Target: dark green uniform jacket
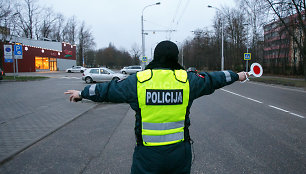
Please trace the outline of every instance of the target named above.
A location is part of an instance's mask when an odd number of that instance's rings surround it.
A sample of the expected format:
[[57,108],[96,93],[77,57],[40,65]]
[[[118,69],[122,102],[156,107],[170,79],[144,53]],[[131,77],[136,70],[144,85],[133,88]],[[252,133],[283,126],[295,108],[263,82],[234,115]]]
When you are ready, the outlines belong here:
[[[211,94],[216,90],[232,83],[238,80],[238,74],[231,71],[221,71],[209,73],[203,72],[198,74],[193,72],[187,72],[190,90],[189,101],[186,114],[185,125],[185,142],[170,145],[153,147],[142,146],[141,133],[141,120],[140,111],[137,98],[137,79],[136,74],[133,74],[124,80],[118,81],[113,80],[108,83],[99,83],[91,85],[85,87],[81,94],[83,98],[98,102],[129,103],[131,107],[136,113],[135,133],[137,141],[137,146],[134,153],[133,160],[132,173],[150,173],[150,169],[154,173],[190,173],[191,154],[189,141],[190,139],[188,127],[190,126],[189,112],[193,101],[194,100],[202,96]],[[169,162],[174,161],[174,164],[178,164],[180,166],[174,165],[172,166]],[[145,158],[151,156],[149,159]],[[183,164],[187,162],[187,164]]]

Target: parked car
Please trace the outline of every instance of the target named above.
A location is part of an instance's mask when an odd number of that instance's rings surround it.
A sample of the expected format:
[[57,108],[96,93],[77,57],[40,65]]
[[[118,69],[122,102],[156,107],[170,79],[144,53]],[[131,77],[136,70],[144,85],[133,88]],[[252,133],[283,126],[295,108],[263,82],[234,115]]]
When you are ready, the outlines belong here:
[[131,74],[136,73],[143,70],[141,66],[137,65],[133,65],[135,66],[131,66],[125,67],[119,71],[123,74]]
[[189,67],[187,70],[187,72],[193,72],[198,73],[197,69],[194,67]]
[[85,72],[86,68],[85,68],[81,66],[74,66],[71,68],[66,69],[66,72],[69,73],[77,72],[81,73]]
[[123,74],[113,72],[113,71],[107,68],[101,67],[99,68],[90,68],[86,69],[84,73],[83,72],[82,81],[83,79],[86,83],[99,82],[103,82],[110,81],[114,79],[116,79],[121,80],[126,78],[128,76]]
[[3,80],[4,73],[0,67],[0,80]]

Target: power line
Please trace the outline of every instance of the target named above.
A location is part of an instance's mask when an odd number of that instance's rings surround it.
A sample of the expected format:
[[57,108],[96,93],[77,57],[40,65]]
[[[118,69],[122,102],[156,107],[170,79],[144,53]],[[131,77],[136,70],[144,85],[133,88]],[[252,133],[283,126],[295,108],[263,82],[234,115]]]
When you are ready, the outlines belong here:
[[173,24],[175,21],[175,19],[178,12],[179,7],[180,8],[182,0],[180,0],[176,8],[176,10],[173,17],[172,22]]
[[[175,15],[171,23],[170,27],[172,27],[169,29],[177,30],[178,26],[180,22],[180,21],[185,13],[186,10],[190,2],[191,1],[187,0],[184,6],[183,5],[183,9],[180,14],[178,18],[176,20],[178,21],[175,21],[176,14],[178,13],[180,6],[181,8],[182,1],[179,1],[179,3],[177,7]],[[169,40],[171,37],[172,31],[171,33],[170,31],[169,36]]]
[[180,17],[179,18],[177,22],[177,26],[179,22],[182,18],[182,17],[184,14],[190,2],[191,1],[187,0],[187,2],[184,9],[183,10]]

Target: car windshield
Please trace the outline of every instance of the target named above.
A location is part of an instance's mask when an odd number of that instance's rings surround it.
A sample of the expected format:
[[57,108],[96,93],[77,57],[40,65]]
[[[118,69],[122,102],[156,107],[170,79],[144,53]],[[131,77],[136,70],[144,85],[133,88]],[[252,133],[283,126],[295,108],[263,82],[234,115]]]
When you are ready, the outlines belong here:
[[106,68],[104,69],[107,70],[110,74],[114,74],[116,73],[111,70]]

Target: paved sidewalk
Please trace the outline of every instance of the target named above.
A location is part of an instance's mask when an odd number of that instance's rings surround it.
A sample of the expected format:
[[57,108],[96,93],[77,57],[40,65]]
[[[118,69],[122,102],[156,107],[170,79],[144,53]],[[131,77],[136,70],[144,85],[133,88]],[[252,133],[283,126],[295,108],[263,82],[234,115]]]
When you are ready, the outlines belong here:
[[73,81],[59,80],[55,78],[41,81],[21,82],[6,82],[0,83],[1,90],[0,91],[0,165],[7,161],[23,150],[30,146],[37,141],[42,139],[59,128],[63,126],[76,118],[80,115],[93,108],[96,104],[92,102],[74,103],[69,102],[68,96],[63,95],[65,90],[73,88],[81,89],[86,85],[77,80]]
[[1,142],[0,143],[0,164],[8,160],[12,157],[41,139],[42,139],[58,129],[76,118],[95,106],[96,105],[90,104],[76,104],[74,108],[70,103],[66,101],[66,103],[61,102],[57,105],[46,107],[42,107],[37,110],[38,112],[29,111],[20,117],[22,118],[10,120],[7,124],[7,120],[1,120],[0,135]]
[[130,169],[132,162],[133,147],[135,146],[134,131],[134,111],[130,108],[128,104],[113,104],[103,103],[96,106],[46,137],[31,146],[16,156],[11,160],[0,166],[0,173],[11,174],[21,173],[24,174],[39,174],[43,173],[48,174],[69,174],[82,173],[87,174],[103,173],[126,174],[130,173]]

